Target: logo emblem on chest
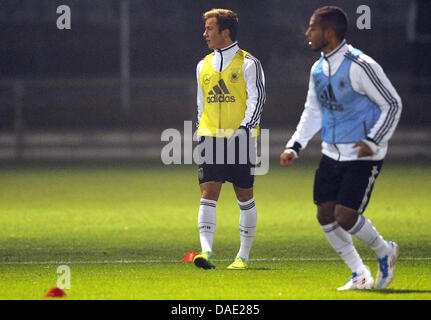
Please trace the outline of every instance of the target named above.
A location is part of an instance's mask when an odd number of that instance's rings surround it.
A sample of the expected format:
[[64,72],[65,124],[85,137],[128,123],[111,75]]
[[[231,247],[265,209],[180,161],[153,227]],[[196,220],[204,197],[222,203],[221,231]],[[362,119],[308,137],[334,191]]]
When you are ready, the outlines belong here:
[[344,109],[343,105],[339,103],[338,102],[334,93],[331,83],[329,83],[323,90],[319,96],[319,101],[322,103],[323,107],[324,107],[331,111],[343,111]]
[[343,91],[347,89],[348,83],[347,77],[343,74],[341,74],[340,76],[339,74],[338,85],[338,89],[339,91]]
[[210,83],[211,77],[209,74],[204,74],[202,78],[203,79],[203,83],[204,85],[208,85]]
[[235,98],[233,95],[229,95],[230,93],[223,79],[220,79],[217,85],[216,85],[208,92],[207,103],[226,102],[235,102]]
[[240,72],[239,68],[232,68],[230,71],[229,79],[231,83],[235,83],[239,81],[240,73]]

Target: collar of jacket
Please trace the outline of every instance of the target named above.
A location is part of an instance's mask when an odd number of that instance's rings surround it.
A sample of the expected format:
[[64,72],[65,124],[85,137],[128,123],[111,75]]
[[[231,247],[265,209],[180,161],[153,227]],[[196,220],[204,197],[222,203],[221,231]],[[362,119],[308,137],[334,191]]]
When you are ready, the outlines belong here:
[[239,46],[237,41],[235,41],[235,42],[228,46],[224,48],[220,49],[214,49],[214,52],[219,54],[225,57],[235,55],[238,50],[239,50]]
[[348,50],[348,46],[346,42],[346,39],[344,39],[336,48],[329,53],[325,55],[323,52],[321,54],[325,59],[330,61],[334,59],[338,56],[340,55],[344,55]]

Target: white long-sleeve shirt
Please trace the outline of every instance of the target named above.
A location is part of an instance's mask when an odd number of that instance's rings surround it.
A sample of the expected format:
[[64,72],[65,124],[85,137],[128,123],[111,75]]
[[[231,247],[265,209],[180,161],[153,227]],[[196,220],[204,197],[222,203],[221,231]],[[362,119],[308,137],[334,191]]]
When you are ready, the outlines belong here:
[[[400,118],[402,107],[401,99],[379,64],[370,57],[364,54],[360,54],[358,59],[352,62],[349,74],[352,87],[356,92],[367,96],[380,108],[381,112],[380,116],[375,124],[371,129],[366,140],[363,141],[368,144],[374,152],[371,156],[358,158],[358,154],[359,148],[353,148],[354,143],[350,144],[330,144],[322,141],[322,153],[331,158],[339,161],[362,160],[382,160],[386,156],[388,143],[394,132]],[[295,142],[300,144],[301,150],[305,148],[310,140],[322,128],[322,113],[320,104],[317,98],[312,74],[319,61],[317,61],[311,69],[310,76],[309,87],[305,104],[304,110],[295,132],[285,146],[290,149],[294,147]],[[330,69],[331,74],[335,74],[345,58],[343,55],[354,48],[346,43],[345,39],[341,44],[330,53],[326,55],[322,54],[326,59],[323,62],[323,72],[328,77]]]
[[[260,123],[260,119],[265,101],[266,101],[265,82],[265,76],[260,61],[250,54],[247,54],[242,65],[242,70],[246,84],[247,95],[245,116],[240,125],[251,129],[255,127]],[[214,69],[220,72],[227,68],[239,49],[240,49],[237,41],[227,47],[222,49],[214,49],[214,55],[211,62]],[[204,62],[203,58],[198,64],[196,69],[197,85],[197,126],[198,126],[203,112],[204,104],[204,93],[199,80],[200,73]]]

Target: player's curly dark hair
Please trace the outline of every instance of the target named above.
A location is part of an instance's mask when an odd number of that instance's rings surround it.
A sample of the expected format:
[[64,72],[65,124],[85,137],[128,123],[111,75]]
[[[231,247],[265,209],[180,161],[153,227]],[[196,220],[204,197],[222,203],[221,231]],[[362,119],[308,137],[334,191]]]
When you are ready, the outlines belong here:
[[317,9],[313,14],[316,18],[319,18],[318,22],[322,27],[323,29],[332,28],[334,31],[338,39],[341,41],[343,40],[347,31],[348,25],[348,19],[346,14],[344,10],[339,7],[335,6],[325,6]]
[[215,17],[217,18],[217,23],[219,27],[219,32],[221,32],[225,29],[229,29],[230,33],[230,37],[232,41],[236,41],[239,20],[237,14],[231,10],[218,8],[213,8],[202,15],[203,20],[205,21],[210,18]]

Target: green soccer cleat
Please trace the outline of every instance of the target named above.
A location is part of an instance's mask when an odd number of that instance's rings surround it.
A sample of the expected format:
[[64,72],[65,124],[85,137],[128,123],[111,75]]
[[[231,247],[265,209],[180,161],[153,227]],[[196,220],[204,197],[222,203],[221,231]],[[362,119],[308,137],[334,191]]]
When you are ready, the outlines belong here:
[[248,260],[246,260],[240,257],[236,257],[234,262],[227,267],[227,269],[234,270],[243,270],[248,269],[249,265],[249,264]]
[[206,270],[211,269],[215,269],[215,267],[211,260],[213,257],[212,253],[209,251],[205,251],[200,254],[195,256],[193,260],[194,263],[196,267],[205,269]]

